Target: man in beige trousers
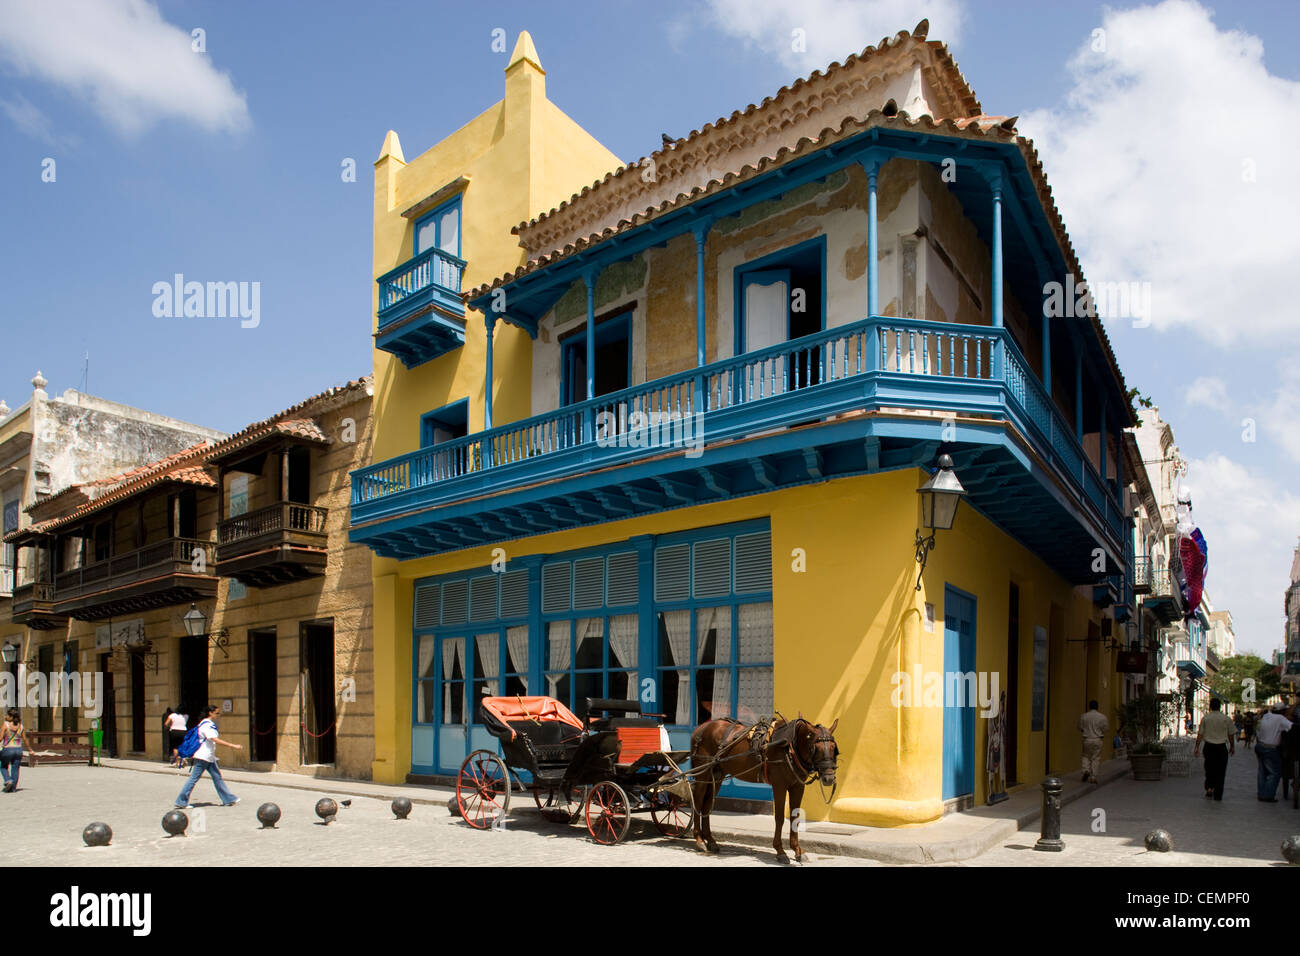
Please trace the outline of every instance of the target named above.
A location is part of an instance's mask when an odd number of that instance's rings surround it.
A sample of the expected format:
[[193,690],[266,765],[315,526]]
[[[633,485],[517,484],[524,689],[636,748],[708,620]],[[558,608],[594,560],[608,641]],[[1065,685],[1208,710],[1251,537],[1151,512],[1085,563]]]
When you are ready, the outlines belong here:
[[1082,734],[1082,779],[1086,782],[1097,783],[1097,776],[1103,744],[1109,726],[1107,718],[1099,711],[1097,700],[1090,700],[1088,711],[1079,718],[1079,728]]

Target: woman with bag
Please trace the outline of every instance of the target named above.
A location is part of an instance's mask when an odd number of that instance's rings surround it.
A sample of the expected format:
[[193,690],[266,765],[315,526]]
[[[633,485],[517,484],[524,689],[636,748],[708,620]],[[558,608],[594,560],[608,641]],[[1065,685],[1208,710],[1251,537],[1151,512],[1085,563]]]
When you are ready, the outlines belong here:
[[16,792],[24,746],[30,751],[30,745],[26,739],[20,712],[15,708],[10,708],[0,729],[0,775],[3,779],[3,793]]
[[217,765],[215,745],[219,744],[237,750],[243,749],[240,745],[227,742],[219,738],[215,717],[220,708],[215,705],[208,705],[204,718],[194,730],[190,731],[178,752],[182,756],[186,756],[191,734],[196,739],[197,748],[192,755],[193,767],[189,778],[175,802],[175,807],[179,809],[190,809],[189,799],[193,789],[204,772],[208,772],[223,806],[232,806],[240,801],[226,786]]

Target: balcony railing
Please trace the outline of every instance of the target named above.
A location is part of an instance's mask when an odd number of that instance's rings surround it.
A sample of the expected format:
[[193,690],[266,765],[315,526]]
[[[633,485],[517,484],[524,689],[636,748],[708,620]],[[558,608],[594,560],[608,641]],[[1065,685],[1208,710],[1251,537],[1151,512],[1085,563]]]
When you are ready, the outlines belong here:
[[[1043,459],[1053,465],[1075,487],[1079,505],[1120,540],[1122,511],[1115,495],[1107,491],[1075,435],[1031,371],[1005,329],[876,317],[747,353],[377,463],[352,474],[353,522],[399,515],[422,491],[421,505],[589,470],[595,462],[612,465],[662,453],[665,444],[651,439],[664,430],[713,443],[875,405],[1008,415]],[[565,454],[575,449],[590,450],[586,457]]]
[[219,527],[219,546],[231,545],[265,535],[288,531],[310,534],[325,534],[326,509],[294,503],[282,502],[222,521]]
[[379,290],[378,316],[380,330],[407,312],[399,306],[418,297],[420,306],[436,299],[442,306],[463,315],[463,304],[459,297],[465,261],[440,249],[430,248],[377,279]]
[[[61,604],[72,599],[84,597],[153,577],[169,574],[212,574],[213,546],[211,542],[186,538],[170,538],[151,545],[114,557],[61,573],[55,578],[54,589],[57,602]],[[199,551],[203,555],[201,563],[195,561]]]
[[1135,594],[1142,595],[1150,594],[1152,589],[1152,577],[1153,569],[1151,559],[1144,557],[1140,557],[1133,560],[1133,589]]

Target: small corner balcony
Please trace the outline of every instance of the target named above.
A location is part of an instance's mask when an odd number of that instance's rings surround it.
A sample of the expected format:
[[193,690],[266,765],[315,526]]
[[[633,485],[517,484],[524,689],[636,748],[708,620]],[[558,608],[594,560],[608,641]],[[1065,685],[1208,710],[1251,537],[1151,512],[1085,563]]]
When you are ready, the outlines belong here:
[[12,623],[24,625],[33,630],[47,630],[64,627],[69,617],[66,613],[56,613],[54,609],[54,584],[47,582],[27,582],[15,584],[12,592],[11,615]]
[[1152,567],[1150,558],[1142,557],[1134,559],[1132,566],[1132,590],[1135,595],[1143,596],[1151,594],[1152,580]]
[[54,584],[55,611],[78,620],[95,621],[127,613],[205,600],[216,596],[218,580],[214,570],[214,550],[212,542],[186,538],[168,538],[151,545],[58,574]]
[[1203,678],[1206,673],[1205,666],[1206,658],[1202,648],[1187,641],[1181,641],[1173,644],[1171,648],[1171,653],[1177,668],[1197,678]]
[[234,578],[249,586],[265,588],[325,573],[327,556],[326,509],[290,502],[279,503],[222,521],[219,526],[216,572],[218,576]]
[[1175,574],[1167,567],[1151,572],[1149,593],[1143,600],[1143,606],[1155,614],[1163,625],[1168,626],[1181,619],[1183,615],[1181,588]]
[[460,294],[465,261],[436,247],[424,251],[376,280],[379,288],[377,318],[376,347],[396,355],[408,369],[419,365],[463,345],[465,338],[465,309]]
[[5,598],[12,597],[14,586],[14,569],[9,567],[0,567],[0,599]]
[[391,558],[437,553],[846,476],[932,465],[941,445],[952,456],[973,505],[1049,561],[1074,583],[1096,582],[1089,560],[1099,541],[1116,560],[1123,554],[1122,508],[1027,363],[1004,328],[876,316],[721,360],[384,461],[352,472],[350,539]]

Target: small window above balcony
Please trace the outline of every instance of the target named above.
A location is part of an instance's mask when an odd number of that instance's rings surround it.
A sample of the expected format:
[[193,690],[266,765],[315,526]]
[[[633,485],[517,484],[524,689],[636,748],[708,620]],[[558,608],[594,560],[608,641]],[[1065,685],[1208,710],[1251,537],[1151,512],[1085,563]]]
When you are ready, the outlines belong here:
[[460,231],[461,211],[461,201],[459,196],[417,220],[415,227],[415,243],[413,254],[417,256],[424,252],[435,248],[458,257],[461,253]]

